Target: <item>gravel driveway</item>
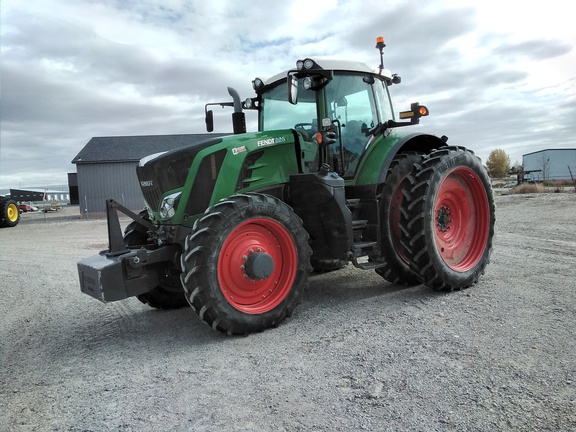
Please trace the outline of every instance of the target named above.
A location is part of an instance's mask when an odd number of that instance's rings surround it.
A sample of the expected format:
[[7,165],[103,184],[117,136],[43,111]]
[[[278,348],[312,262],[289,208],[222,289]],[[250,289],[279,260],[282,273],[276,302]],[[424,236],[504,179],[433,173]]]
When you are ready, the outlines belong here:
[[245,337],[228,337],[215,332],[198,320],[189,308],[169,312],[150,309],[134,298],[106,305],[79,292],[75,262],[107,247],[105,220],[78,220],[76,208],[48,215],[24,214],[20,226],[0,230],[0,314],[1,318],[0,393],[0,429],[8,431],[292,431],[419,430],[425,431],[576,430],[576,193],[497,196],[497,225],[493,259],[480,283],[471,289],[447,294],[433,292],[422,286],[403,288],[386,282],[373,272],[348,267],[338,272],[312,276],[309,287],[294,315],[277,328]]

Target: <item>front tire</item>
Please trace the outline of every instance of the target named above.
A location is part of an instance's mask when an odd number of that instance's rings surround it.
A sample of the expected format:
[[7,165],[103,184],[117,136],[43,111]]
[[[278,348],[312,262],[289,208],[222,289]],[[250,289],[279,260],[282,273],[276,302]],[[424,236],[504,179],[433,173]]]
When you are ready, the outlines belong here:
[[455,290],[468,287],[476,283],[489,263],[494,232],[495,210],[490,180],[480,161],[471,151],[461,147],[444,147],[425,156],[409,177],[410,187],[405,189],[406,199],[402,205],[402,216],[401,223],[404,234],[402,243],[411,266],[422,282],[435,290]]
[[196,221],[192,233],[186,238],[185,251],[181,258],[182,282],[190,304],[201,319],[216,330],[229,334],[245,334],[266,329],[277,325],[292,313],[308,283],[311,250],[308,244],[308,236],[300,219],[287,204],[272,196],[251,193],[231,196],[208,209],[203,217]]

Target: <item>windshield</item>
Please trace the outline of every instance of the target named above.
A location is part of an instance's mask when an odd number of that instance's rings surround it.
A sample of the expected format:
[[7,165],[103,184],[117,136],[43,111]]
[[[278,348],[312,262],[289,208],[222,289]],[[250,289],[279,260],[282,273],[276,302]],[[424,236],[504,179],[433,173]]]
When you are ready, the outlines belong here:
[[[334,169],[346,178],[353,177],[361,157],[373,140],[372,132],[375,127],[393,118],[393,112],[387,89],[383,81],[369,74],[335,72],[331,79],[325,86],[315,90],[305,90],[302,85],[303,79],[298,79],[298,101],[295,105],[288,102],[288,90],[286,80],[282,81],[262,95],[260,113],[260,130],[297,129],[308,141],[318,130],[318,116],[330,118],[336,126],[339,137],[336,143],[328,147],[328,161]],[[317,97],[320,102],[320,110],[317,106]],[[342,142],[342,148],[337,144]]]
[[289,103],[287,98],[288,94],[286,83],[287,82],[283,81],[272,89],[262,95],[260,125],[260,131],[295,128],[298,125],[305,125],[310,126],[317,123],[317,112],[316,107],[315,92],[311,90],[305,90],[299,82],[298,103],[295,105]]
[[[369,131],[373,130],[376,126],[392,118],[392,109],[386,88],[383,82],[370,76],[354,74],[336,74],[326,88],[326,94],[328,111],[327,115],[333,120],[337,120],[340,126],[343,149],[343,177],[349,177],[353,175],[361,157],[371,142],[372,135]],[[337,149],[330,149],[332,153],[336,153]]]

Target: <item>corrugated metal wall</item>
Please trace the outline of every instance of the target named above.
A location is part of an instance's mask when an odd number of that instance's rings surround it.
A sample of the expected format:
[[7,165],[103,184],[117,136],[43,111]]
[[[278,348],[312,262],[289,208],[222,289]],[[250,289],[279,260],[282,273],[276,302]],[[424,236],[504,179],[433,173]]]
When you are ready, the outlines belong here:
[[136,168],[139,162],[119,162],[117,163],[107,163],[77,164],[77,172],[80,212],[88,217],[93,216],[98,216],[106,212],[105,200],[111,197],[121,204],[136,212],[141,211],[144,207],[144,199],[138,181],[136,174]]
[[526,177],[534,181],[543,181],[545,176],[547,180],[567,180],[571,179],[568,165],[572,171],[572,174],[576,176],[576,149],[550,149],[523,155],[523,167],[525,172],[530,171],[540,171],[527,174]]

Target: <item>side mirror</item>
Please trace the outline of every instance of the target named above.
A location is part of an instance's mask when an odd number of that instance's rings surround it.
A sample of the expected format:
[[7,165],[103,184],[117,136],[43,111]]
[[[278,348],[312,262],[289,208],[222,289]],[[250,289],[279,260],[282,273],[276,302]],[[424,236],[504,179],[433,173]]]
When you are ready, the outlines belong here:
[[207,132],[213,132],[214,129],[213,112],[212,110],[207,110],[206,113],[205,121],[206,123],[206,128]]
[[289,74],[288,77],[288,102],[294,105],[297,104],[298,90],[298,81],[297,77],[293,74]]

